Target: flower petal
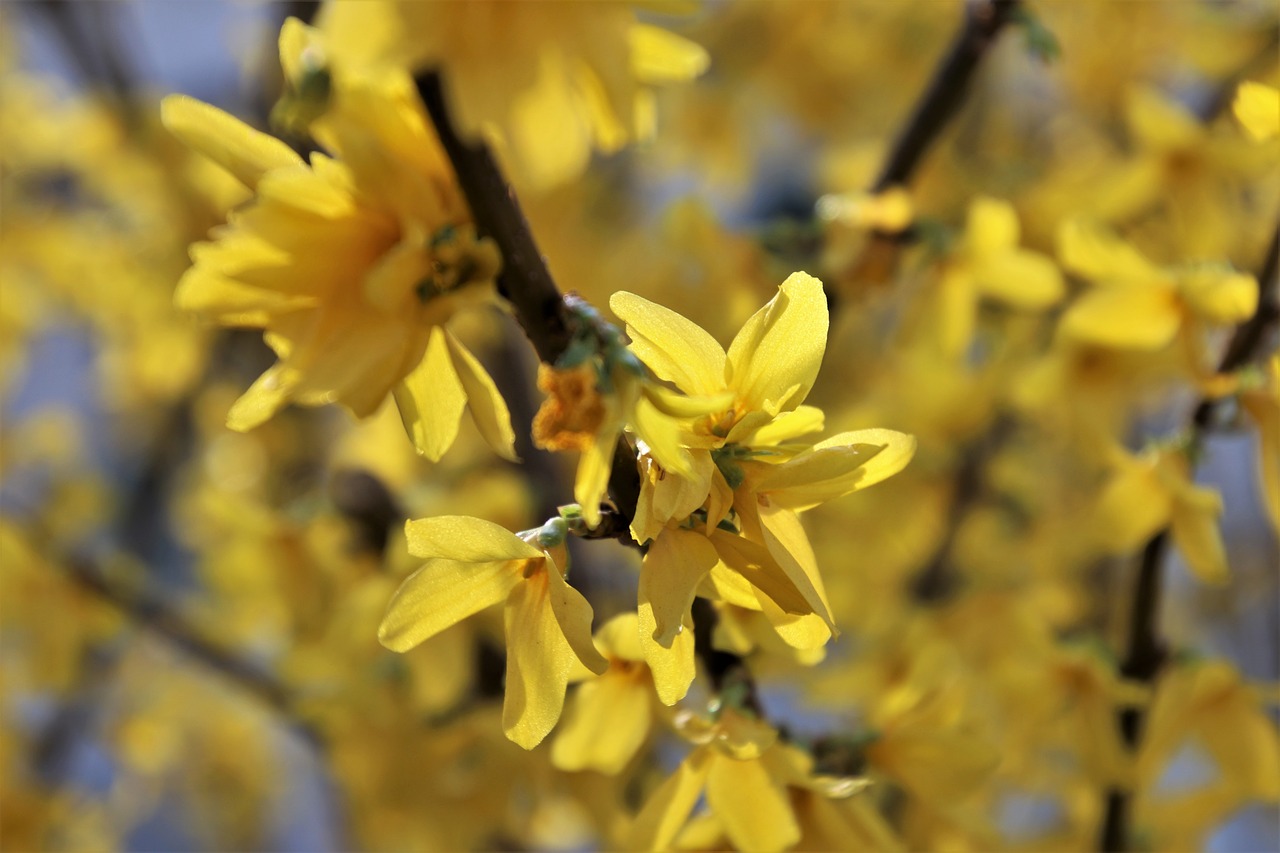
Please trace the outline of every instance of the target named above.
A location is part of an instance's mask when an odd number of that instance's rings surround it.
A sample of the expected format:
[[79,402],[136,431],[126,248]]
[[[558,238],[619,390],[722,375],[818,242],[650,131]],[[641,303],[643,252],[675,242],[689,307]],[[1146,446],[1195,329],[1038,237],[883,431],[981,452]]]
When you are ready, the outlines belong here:
[[597,676],[608,670],[608,662],[600,653],[593,642],[591,629],[593,616],[592,608],[585,598],[565,580],[556,566],[549,561],[546,570],[548,578],[548,593],[551,607],[564,639],[580,663]]
[[466,394],[468,406],[478,430],[492,449],[502,457],[511,461],[518,461],[514,451],[514,434],[507,405],[493,380],[475,356],[449,331],[445,329],[444,334],[453,366]]
[[723,349],[710,334],[678,313],[623,290],[610,297],[610,309],[626,324],[632,352],[660,378],[672,382],[687,394],[698,396],[715,395],[725,390],[724,378],[726,357]]
[[626,846],[631,850],[662,851],[671,849],[674,839],[684,825],[701,795],[713,757],[711,747],[701,747],[690,753],[671,776],[659,786],[649,798],[635,820],[628,835]]
[[486,608],[504,601],[521,578],[519,567],[510,561],[476,562],[442,558],[430,560],[405,580],[393,596],[378,630],[378,640],[387,648],[397,652],[404,652],[466,618]]
[[1178,332],[1182,319],[1174,294],[1163,287],[1123,286],[1114,288],[1097,289],[1085,294],[1069,307],[1060,322],[1060,332],[1071,340],[1102,347],[1135,350],[1158,350],[1168,345]]
[[662,704],[671,706],[685,697],[696,673],[694,629],[691,616],[687,614],[683,617],[682,628],[666,648],[653,639],[656,628],[651,607],[645,597],[646,591],[642,586],[639,591],[639,605],[637,610],[640,645],[646,662],[653,676],[655,690]]
[[580,668],[576,654],[565,638],[550,601],[549,577],[557,571],[550,566],[548,571],[539,572],[512,587],[504,612],[507,658],[503,715],[503,729],[508,738],[527,750],[537,746],[554,727],[562,712],[568,681]]
[[787,278],[773,299],[749,319],[735,338],[727,352],[731,371],[730,387],[737,391],[740,401],[750,409],[762,409],[768,402],[784,411],[796,408],[806,397],[817,376],[825,349],[828,331],[828,307],[821,281],[803,272],[796,272]]
[[409,553],[419,557],[442,557],[465,562],[485,562],[507,560],[545,559],[546,554],[498,524],[477,518],[465,516],[439,516],[408,521],[404,527]]
[[184,95],[170,95],[161,102],[161,118],[166,128],[185,144],[225,169],[247,187],[254,190],[262,177],[272,169],[300,165],[304,162],[288,145],[273,137],[255,130],[222,110]]
[[645,555],[640,574],[639,589],[642,610],[649,609],[654,626],[651,638],[664,647],[670,647],[690,610],[698,586],[718,560],[716,550],[704,535],[687,530],[666,529],[656,538]]
[[775,783],[760,760],[739,761],[717,754],[712,760],[707,779],[707,803],[720,820],[735,848],[744,851],[774,851],[787,849],[800,839],[800,829],[783,786]]
[[620,773],[646,740],[652,720],[652,703],[647,678],[637,678],[634,673],[612,668],[598,679],[582,684],[571,701],[565,720],[556,736],[551,753],[552,763],[559,769],[568,771],[593,770],[610,775]]
[[419,452],[432,461],[438,461],[453,443],[457,435],[462,412],[467,402],[467,395],[450,359],[443,329],[433,328],[423,360],[393,390],[396,403],[406,430]]

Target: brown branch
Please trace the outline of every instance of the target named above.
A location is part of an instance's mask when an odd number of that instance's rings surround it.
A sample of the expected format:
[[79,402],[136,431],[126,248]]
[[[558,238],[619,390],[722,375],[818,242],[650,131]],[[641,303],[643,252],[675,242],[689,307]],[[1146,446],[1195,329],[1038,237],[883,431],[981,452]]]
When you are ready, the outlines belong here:
[[[453,121],[438,70],[416,77],[417,88],[458,177],[459,184],[471,210],[478,234],[494,239],[503,257],[503,267],[498,280],[499,293],[513,305],[518,321],[541,360],[552,365],[567,349],[579,322],[550,275],[511,187],[507,184],[491,152],[483,142],[463,139]],[[621,436],[613,458],[608,490],[616,508],[602,513],[602,523],[586,538],[614,538],[633,545],[628,529],[638,505],[640,486],[634,451]],[[718,693],[734,682],[745,692],[744,705],[759,713],[759,705],[746,663],[739,657],[710,647],[717,614],[709,602],[695,600],[694,625],[697,652]]]
[[899,136],[872,188],[877,193],[908,182],[915,172],[925,153],[960,108],[974,74],[1000,31],[1011,20],[1020,0],[971,0],[966,4],[964,22]]
[[[1158,620],[1162,594],[1162,568],[1171,532],[1166,528],[1155,535],[1145,546],[1135,582],[1125,655],[1119,667],[1120,673],[1130,680],[1146,684],[1154,683],[1167,658],[1167,650],[1159,635]],[[1226,373],[1238,370],[1259,354],[1271,328],[1280,322],[1280,228],[1276,228],[1259,276],[1259,300],[1254,315],[1237,327],[1220,361],[1219,372]],[[1114,787],[1107,792],[1105,812],[1100,833],[1100,849],[1109,853],[1129,850],[1129,817],[1132,793]],[[1193,450],[1199,447],[1212,426],[1218,400],[1205,397],[1195,408],[1190,423],[1190,445]],[[1118,719],[1123,739],[1131,750],[1137,750],[1144,720],[1141,709],[1128,707],[1119,713]]]
[[503,266],[497,282],[499,292],[514,308],[517,319],[541,360],[553,365],[569,346],[575,322],[547,267],[512,189],[506,181],[489,148],[481,141],[464,139],[453,122],[439,71],[432,71],[416,78],[417,88],[444,148],[455,169],[460,186],[472,213],[478,233],[495,241],[502,255]]

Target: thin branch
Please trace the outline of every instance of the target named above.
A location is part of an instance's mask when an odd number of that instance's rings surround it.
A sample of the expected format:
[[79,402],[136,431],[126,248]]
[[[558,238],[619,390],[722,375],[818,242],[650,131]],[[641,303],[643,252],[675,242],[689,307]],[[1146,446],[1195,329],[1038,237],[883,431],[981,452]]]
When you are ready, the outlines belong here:
[[971,0],[966,4],[964,22],[943,59],[937,67],[928,86],[900,134],[872,188],[877,193],[909,182],[926,152],[960,108],[975,72],[1001,30],[1011,20],[1020,0]]
[[[1120,673],[1130,680],[1146,684],[1154,683],[1167,658],[1167,650],[1159,632],[1158,619],[1162,596],[1162,568],[1168,548],[1170,534],[1167,528],[1155,535],[1145,546],[1135,582],[1125,655],[1120,665]],[[1280,322],[1280,228],[1276,228],[1259,276],[1259,300],[1254,315],[1237,327],[1220,362],[1219,373],[1226,373],[1238,370],[1258,355],[1271,329]],[[1113,788],[1107,792],[1106,806],[1100,833],[1100,849],[1109,853],[1128,850],[1131,792]],[[1199,447],[1212,426],[1218,400],[1205,398],[1196,407],[1191,418],[1191,447]],[[1130,750],[1137,750],[1145,717],[1139,708],[1126,708],[1117,717],[1123,738]]]
[[560,292],[551,276],[513,191],[504,178],[489,148],[482,142],[463,138],[453,122],[439,72],[432,71],[416,78],[418,90],[444,148],[455,169],[460,186],[473,215],[478,233],[495,240],[502,255],[503,266],[497,282],[500,294],[514,307],[517,319],[541,360],[553,365],[569,346],[575,322]]

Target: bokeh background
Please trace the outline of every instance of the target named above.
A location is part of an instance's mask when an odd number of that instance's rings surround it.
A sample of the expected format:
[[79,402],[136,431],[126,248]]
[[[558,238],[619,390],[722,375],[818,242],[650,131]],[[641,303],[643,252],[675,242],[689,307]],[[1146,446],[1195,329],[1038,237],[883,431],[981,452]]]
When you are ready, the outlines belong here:
[[[190,246],[244,199],[244,189],[182,148],[159,124],[159,97],[186,92],[264,128],[281,85],[274,40],[285,16],[313,17],[312,4],[157,0],[7,3],[0,6],[0,844],[6,849],[528,849],[608,847],[604,800],[632,803],[680,753],[659,742],[647,771],[625,783],[557,771],[543,752],[529,755],[500,737],[501,619],[476,618],[403,659],[379,648],[373,632],[398,579],[414,567],[399,532],[402,519],[442,513],[475,514],[522,530],[569,500],[572,469],[527,445],[535,365],[513,322],[496,315],[465,328],[509,397],[526,467],[494,461],[465,427],[460,449],[435,466],[416,457],[392,410],[361,423],[334,409],[294,409],[248,435],[225,429],[227,407],[273,359],[257,332],[212,329],[170,307]],[[708,2],[667,24],[708,48],[712,69],[698,81],[658,93],[656,138],[595,162],[579,181],[521,198],[559,284],[601,305],[622,288],[675,307],[725,341],[791,269],[841,266],[863,237],[822,220],[820,201],[865,188],[962,17],[961,3]],[[1047,35],[1026,27],[1001,39],[914,186],[917,207],[942,226],[960,227],[968,200],[980,193],[1014,200],[1028,245],[1049,251],[1063,210],[1130,217],[1125,205],[1165,204],[1169,211],[1138,226],[1154,256],[1218,258],[1257,271],[1280,199],[1274,149],[1206,173],[1125,127],[1133,86],[1157,86],[1191,110],[1209,110],[1242,77],[1276,80],[1276,9],[1268,2],[1129,1],[1032,4]],[[1197,480],[1222,491],[1231,583],[1207,589],[1173,555],[1162,624],[1175,646],[1232,662],[1246,680],[1274,688],[1280,676],[1280,547],[1258,500],[1256,435],[1230,423],[1210,440]],[[945,490],[907,486],[850,511],[815,512],[810,527],[819,554],[870,579],[835,583],[850,652],[939,541],[982,539]],[[982,381],[923,378],[914,411],[873,375],[849,375],[814,390],[827,410],[959,444],[990,420]],[[846,670],[819,667],[805,688],[780,664],[761,670],[765,704],[797,731],[818,732],[856,716]],[[1099,642],[1119,645],[1130,586],[1125,561],[1112,560],[1041,591]],[[1064,804],[1049,793],[1007,792],[986,805],[1000,845],[1028,850],[1090,846]],[[632,607],[635,557],[610,543],[584,543],[577,554],[598,619]],[[851,276],[827,285],[859,314],[831,344],[827,362],[856,363],[892,311]],[[1203,838],[1210,851],[1280,850],[1275,802],[1231,809]],[[1194,399],[1183,391],[1141,411],[1133,435],[1157,435],[1180,424]],[[1115,189],[1134,167],[1159,168],[1154,198],[1135,202]],[[1177,791],[1214,772],[1188,753],[1161,782]],[[940,481],[959,476],[958,460],[923,452],[921,461]],[[1003,552],[991,559],[1016,573],[1037,558]],[[983,849],[958,829],[951,849]]]

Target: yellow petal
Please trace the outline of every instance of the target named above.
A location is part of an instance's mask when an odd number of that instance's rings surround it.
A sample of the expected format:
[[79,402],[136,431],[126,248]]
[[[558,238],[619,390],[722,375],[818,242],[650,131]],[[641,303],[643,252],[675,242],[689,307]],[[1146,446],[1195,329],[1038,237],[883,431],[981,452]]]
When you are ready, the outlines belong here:
[[453,365],[467,397],[468,406],[478,430],[492,449],[506,460],[518,461],[514,451],[514,434],[507,405],[492,379],[481,364],[468,349],[449,332],[445,329],[445,338]]
[[1051,259],[1039,253],[1019,249],[994,255],[972,269],[974,280],[983,295],[1022,309],[1033,310],[1047,308],[1062,299],[1065,291],[1061,273]]
[[1108,553],[1121,554],[1134,552],[1170,521],[1172,510],[1172,499],[1150,466],[1140,465],[1125,466],[1108,482],[1097,502],[1094,530],[1099,542]]
[[722,474],[717,467],[713,467],[711,475],[710,488],[707,499],[707,517],[706,528],[709,532],[715,530],[718,526],[728,515],[733,505],[734,493]]
[[1107,229],[1091,221],[1077,218],[1064,222],[1058,231],[1058,251],[1064,268],[1097,282],[1147,283],[1159,278],[1159,272],[1138,252]]
[[626,845],[628,849],[648,851],[665,851],[670,849],[677,834],[684,825],[702,793],[712,759],[711,747],[696,748],[649,798],[629,831]]
[[720,394],[708,396],[688,396],[675,392],[655,383],[645,381],[642,388],[643,395],[657,410],[670,417],[684,419],[698,417],[725,411],[733,404],[733,394],[727,391]]
[[608,670],[608,663],[595,646],[591,630],[593,615],[592,607],[579,592],[567,583],[556,566],[549,561],[547,566],[549,602],[564,639],[580,663],[594,674],[599,675]]
[[610,299],[610,309],[626,324],[632,352],[660,378],[672,382],[687,394],[698,396],[713,396],[725,391],[725,353],[721,346],[703,329],[677,313],[626,291],[615,293]]
[[618,426],[606,423],[593,441],[581,453],[575,477],[574,497],[582,509],[583,515],[589,527],[594,527],[600,523],[600,505],[606,495],[618,434]]
[[691,80],[704,72],[710,64],[709,54],[701,46],[667,30],[643,23],[635,23],[628,31],[631,70],[637,80],[652,84],[659,84]]
[[[259,180],[257,190],[260,198],[326,219],[336,220],[351,216],[356,210],[355,200],[350,193],[328,181],[306,166],[299,164],[293,166],[274,169]],[[418,248],[419,255],[427,254]]]
[[749,319],[732,342],[727,354],[732,376],[730,384],[747,408],[760,409],[770,402],[783,411],[793,409],[805,399],[817,375],[825,349],[828,330],[828,312],[826,298],[821,281],[802,272],[796,272],[787,278],[773,299]]
[[749,852],[784,850],[800,840],[800,831],[785,790],[774,782],[761,762],[757,760],[737,761],[726,756],[717,755],[712,760],[707,779],[707,801],[710,808],[719,818],[736,849]]
[[690,610],[698,586],[718,560],[716,550],[704,535],[687,530],[667,529],[658,536],[645,555],[639,580],[640,608],[643,621],[645,609],[649,610],[653,624],[652,638],[663,647],[670,647]]
[[822,431],[825,424],[825,416],[823,410],[812,406],[802,405],[791,411],[782,413],[755,431],[754,435],[744,442],[754,447],[769,446],[787,443],[802,436]]
[[836,436],[780,465],[770,466],[758,486],[759,491],[768,493],[770,501],[775,505],[800,511],[874,484],[903,469],[913,456],[916,444],[914,437],[888,430],[865,430]]
[[1155,350],[1163,348],[1172,342],[1182,322],[1182,317],[1172,292],[1160,287],[1127,286],[1107,289],[1097,289],[1085,294],[1069,307],[1060,324],[1060,332],[1073,341],[1103,347],[1133,350]]
[[1261,141],[1274,138],[1280,134],[1280,91],[1270,86],[1252,81],[1244,81],[1240,86],[1232,105],[1235,116],[1255,141]]
[[[185,271],[174,293],[174,306],[181,311],[203,314],[208,319],[227,325],[266,325],[270,315],[313,307],[316,303],[316,297],[287,294],[246,284],[199,263]],[[254,323],[249,319],[256,316],[262,317],[261,322]]]
[[647,398],[641,397],[636,403],[632,412],[631,425],[637,434],[645,443],[654,457],[665,470],[679,476],[689,476],[692,472],[692,457],[682,445],[682,433],[679,423],[660,411]]
[[817,614],[831,626],[832,621],[829,608],[811,547],[795,513],[787,509],[760,505],[750,496],[736,501],[743,526],[743,533],[749,538],[765,545],[776,566],[781,569],[784,578],[800,592],[812,612]]
[[777,634],[787,646],[800,651],[811,652],[822,649],[832,638],[832,631],[828,623],[815,613],[799,614],[786,613],[769,599],[760,599],[761,609]]
[[253,429],[268,420],[287,404],[299,378],[296,372],[281,364],[277,364],[264,373],[233,405],[227,415],[227,425],[230,429],[243,432]]
[[397,312],[405,310],[405,302],[432,270],[431,258],[416,240],[404,239],[382,255],[365,276],[362,287],[369,302],[384,312]]
[[1019,239],[1019,228],[1017,215],[1011,204],[1002,200],[986,197],[977,197],[969,207],[964,238],[966,250],[975,261],[990,255],[1004,252],[1017,246]]
[[1153,88],[1142,86],[1133,88],[1129,93],[1126,105],[1127,120],[1132,131],[1144,145],[1160,151],[1168,151],[1193,148],[1205,137],[1205,129],[1191,112]]
[[[812,612],[812,608],[804,596],[777,565],[767,549],[756,543],[723,530],[712,530],[709,538],[720,561],[716,568],[729,575],[735,575],[772,601],[784,612],[794,614],[806,614]],[[731,602],[752,609],[760,609],[759,600],[742,603],[736,600]],[[727,584],[734,584],[732,578],[726,578]],[[739,593],[736,598],[743,599]]]
[[556,736],[551,755],[552,763],[559,769],[568,771],[593,770],[610,775],[620,773],[646,740],[651,723],[652,713],[650,692],[647,679],[636,678],[633,673],[615,668],[595,680],[582,684],[571,701],[565,720]]
[[945,808],[978,792],[1000,762],[1000,754],[984,741],[973,735],[945,732],[912,731],[887,735],[867,748],[866,755],[871,764],[882,769],[927,804],[936,808]]
[[585,111],[579,108],[573,97],[572,80],[569,76],[560,51],[542,51],[542,61],[534,79],[524,82],[511,104],[509,138],[526,175],[536,189],[545,189],[575,177],[585,169],[591,155],[592,129],[587,123]]
[[1223,585],[1228,581],[1228,570],[1225,550],[1218,527],[1217,518],[1221,511],[1220,501],[1216,511],[1192,506],[1183,501],[1176,501],[1172,508],[1171,530],[1173,538],[1194,574],[1206,584]]
[[1258,281],[1253,276],[1226,270],[1203,270],[1193,271],[1184,275],[1180,282],[1181,295],[1193,312],[1212,322],[1224,325],[1237,323],[1253,315],[1259,299]]
[[555,725],[561,714],[568,682],[579,668],[578,657],[565,638],[550,601],[549,577],[559,573],[551,566],[547,571],[540,572],[512,587],[504,613],[507,653],[503,722],[504,732],[508,738],[525,749],[531,749],[541,742]]
[[609,619],[595,634],[595,644],[605,656],[611,659],[636,662],[644,661],[643,654],[639,642],[638,616],[633,612],[626,612]]
[[225,169],[252,190],[269,170],[303,164],[301,158],[284,143],[266,134],[257,131],[223,111],[184,95],[170,95],[161,102],[161,116],[165,127],[185,144]]
[[457,435],[462,412],[467,402],[467,395],[450,359],[443,329],[433,328],[423,360],[394,389],[393,393],[404,427],[418,451],[432,461],[438,461],[453,443]]
[[545,553],[501,526],[482,519],[465,516],[439,516],[408,521],[405,526],[405,534],[409,553],[419,557],[443,557],[466,562],[485,562],[511,560],[545,559]]
[[431,559],[404,581],[391,600],[378,631],[378,639],[386,647],[397,652],[404,652],[466,618],[486,608],[504,601],[521,578],[520,567],[509,561],[479,563],[448,559]]
[[653,676],[655,690],[662,704],[670,706],[684,698],[696,674],[695,649],[692,618],[687,613],[682,624],[683,629],[677,633],[669,647],[664,647],[654,640],[653,636],[656,629],[652,609],[645,598],[645,590],[641,586],[637,611],[640,645],[646,662]]

